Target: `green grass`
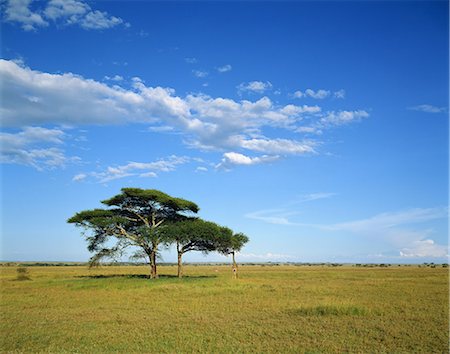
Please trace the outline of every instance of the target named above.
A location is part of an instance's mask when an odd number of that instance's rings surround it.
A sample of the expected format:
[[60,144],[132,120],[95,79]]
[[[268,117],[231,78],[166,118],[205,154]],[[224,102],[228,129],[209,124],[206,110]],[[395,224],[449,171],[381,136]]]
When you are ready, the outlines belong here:
[[304,316],[325,316],[329,315],[340,316],[350,315],[357,316],[365,315],[367,313],[367,309],[359,307],[346,305],[318,305],[320,306],[306,307],[302,307],[294,311],[296,314]]
[[449,348],[448,268],[391,267],[387,268],[266,266],[240,266],[240,280],[232,279],[230,267],[221,266],[185,266],[186,279],[175,278],[176,267],[166,266],[158,268],[163,277],[155,281],[144,278],[148,271],[147,267],[106,267],[90,270],[84,267],[69,267],[29,267],[27,275],[31,280],[17,281],[16,267],[1,267],[1,328],[1,352],[81,352],[85,353],[128,352],[186,353],[199,352],[230,353],[254,352],[259,353],[318,353],[329,352],[448,353]]

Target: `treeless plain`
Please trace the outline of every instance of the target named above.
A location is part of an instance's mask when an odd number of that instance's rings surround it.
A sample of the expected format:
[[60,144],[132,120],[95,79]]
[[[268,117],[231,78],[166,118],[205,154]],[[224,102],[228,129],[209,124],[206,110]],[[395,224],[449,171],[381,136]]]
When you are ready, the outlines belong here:
[[147,280],[148,266],[107,266],[91,269],[84,266],[67,266],[27,267],[30,280],[18,281],[17,266],[1,266],[1,352],[159,352],[216,352],[220,353],[241,352],[314,352],[358,352],[435,353],[448,352],[449,334],[448,268],[438,265],[432,267],[418,266],[361,267],[351,266],[240,265],[240,279],[232,279],[230,266],[218,265],[186,266],[184,279],[176,278],[176,266],[161,265],[160,269],[161,279]]

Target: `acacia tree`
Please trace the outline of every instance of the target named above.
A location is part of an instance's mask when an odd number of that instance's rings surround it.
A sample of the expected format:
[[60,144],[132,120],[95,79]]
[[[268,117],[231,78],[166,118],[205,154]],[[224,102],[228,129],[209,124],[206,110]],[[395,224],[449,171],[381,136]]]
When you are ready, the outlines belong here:
[[245,234],[241,233],[235,233],[230,229],[226,227],[222,227],[221,230],[222,236],[217,246],[217,250],[221,253],[225,255],[232,255],[232,267],[234,279],[238,277],[238,268],[235,257],[236,252],[239,252],[242,248],[249,240],[249,239]]
[[[95,253],[90,260],[90,266],[98,264],[102,259],[120,257],[128,246],[136,246],[138,250],[133,257],[148,257],[151,269],[150,278],[158,278],[156,257],[158,253],[158,248],[164,241],[164,233],[160,232],[163,223],[180,221],[186,219],[188,214],[197,213],[200,209],[195,203],[180,198],[176,198],[157,190],[147,190],[136,188],[121,188],[122,193],[101,202],[111,209],[98,209],[81,211],[67,221],[92,232],[86,237],[88,244],[88,250]],[[108,247],[109,241],[116,241],[113,245]]]
[[178,275],[179,279],[183,276],[182,257],[186,252],[193,251],[200,251],[206,253],[218,249],[220,243],[223,237],[221,227],[214,223],[195,218],[190,218],[185,220],[168,224],[167,223],[161,231],[167,243],[176,243],[178,266]]

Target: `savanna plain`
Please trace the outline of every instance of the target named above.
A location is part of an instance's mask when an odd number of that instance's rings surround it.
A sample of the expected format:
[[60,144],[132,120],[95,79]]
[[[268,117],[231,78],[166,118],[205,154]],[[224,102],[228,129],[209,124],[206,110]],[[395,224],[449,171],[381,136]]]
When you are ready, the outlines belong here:
[[185,278],[177,279],[175,266],[159,266],[160,279],[146,279],[148,266],[107,266],[91,269],[84,266],[67,266],[27,267],[26,276],[30,280],[21,280],[16,266],[1,266],[1,352],[13,352],[91,353],[124,352],[188,353],[195,352],[234,353],[252,352],[259,353],[327,353],[331,352],[372,353],[377,352],[400,353],[449,353],[449,319],[448,268],[418,266],[362,267],[350,266],[240,265],[238,279],[232,279],[230,266],[199,266],[189,265],[184,268]]

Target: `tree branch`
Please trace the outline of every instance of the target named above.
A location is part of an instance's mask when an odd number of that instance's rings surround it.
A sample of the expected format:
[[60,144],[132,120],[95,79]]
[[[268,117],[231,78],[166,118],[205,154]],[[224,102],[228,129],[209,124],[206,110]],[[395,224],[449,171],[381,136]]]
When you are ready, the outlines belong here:
[[129,234],[119,223],[117,226],[121,234],[128,239],[132,240],[133,241],[139,246],[143,247],[143,245],[136,236]]
[[143,221],[146,226],[150,228],[149,222],[148,219],[147,219],[138,213],[130,209],[128,210],[133,213],[135,215],[142,221]]
[[154,225],[154,229],[155,228],[161,225],[164,221],[164,219],[162,219]]

